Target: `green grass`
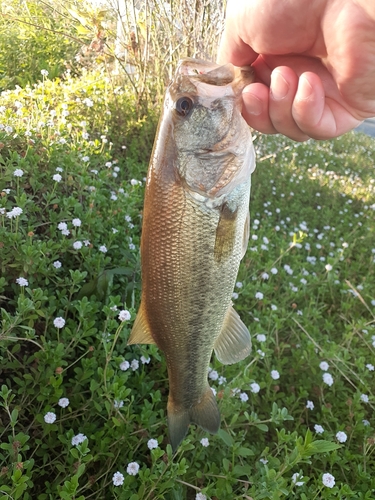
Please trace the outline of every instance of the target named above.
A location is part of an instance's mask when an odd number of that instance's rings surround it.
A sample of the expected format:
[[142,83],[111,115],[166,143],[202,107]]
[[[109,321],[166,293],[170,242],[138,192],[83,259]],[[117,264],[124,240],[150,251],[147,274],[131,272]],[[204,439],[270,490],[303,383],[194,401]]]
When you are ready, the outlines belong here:
[[[37,87],[3,93],[0,98],[0,297],[2,320],[0,347],[0,500],[19,499],[217,499],[372,499],[375,494],[374,432],[375,298],[375,186],[374,179],[375,149],[373,139],[352,133],[333,141],[298,144],[280,137],[257,136],[254,140],[259,161],[252,182],[250,246],[240,269],[234,304],[253,336],[253,354],[239,365],[223,366],[213,359],[210,381],[216,392],[222,416],[221,432],[215,437],[193,427],[174,458],[168,443],[166,422],[167,376],[163,355],[153,346],[126,346],[127,340],[138,306],[141,286],[139,250],[144,181],[155,115],[141,121],[135,119],[135,104],[125,90],[113,91],[100,75],[86,75],[81,79],[40,83]],[[333,489],[323,485],[322,477],[327,472],[336,478]],[[123,475],[123,484],[115,487],[112,476],[118,471]],[[130,311],[131,320],[119,321],[120,310]],[[22,209],[20,216],[7,217],[16,206]],[[348,438],[340,444],[336,436],[341,430]],[[323,381],[324,373],[332,375],[332,386]],[[68,407],[59,406],[60,398],[69,398]],[[21,277],[28,281],[25,287],[15,281]],[[320,368],[322,361],[328,364],[327,373]],[[314,426],[320,425],[325,430],[319,435]],[[20,168],[22,177],[13,175]]]

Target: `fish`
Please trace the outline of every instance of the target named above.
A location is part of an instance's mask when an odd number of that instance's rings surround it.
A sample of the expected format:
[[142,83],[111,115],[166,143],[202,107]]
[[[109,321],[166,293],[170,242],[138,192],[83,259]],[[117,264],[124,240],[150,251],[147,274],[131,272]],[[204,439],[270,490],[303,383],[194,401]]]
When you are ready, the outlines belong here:
[[146,180],[141,243],[141,267],[142,289],[140,306],[127,344],[156,344],[165,356],[169,382],[167,417],[170,442],[174,453],[186,435],[190,424],[196,424],[213,435],[220,429],[220,414],[214,394],[208,383],[209,366],[213,351],[222,364],[231,364],[242,360],[251,353],[251,340],[249,331],[232,306],[232,296],[240,263],[246,251],[249,238],[249,204],[251,175],[255,167],[255,156],[250,129],[241,115],[241,94],[244,87],[254,80],[251,67],[236,68],[231,64],[220,65],[199,59],[185,58],[179,62],[175,75],[166,91]]

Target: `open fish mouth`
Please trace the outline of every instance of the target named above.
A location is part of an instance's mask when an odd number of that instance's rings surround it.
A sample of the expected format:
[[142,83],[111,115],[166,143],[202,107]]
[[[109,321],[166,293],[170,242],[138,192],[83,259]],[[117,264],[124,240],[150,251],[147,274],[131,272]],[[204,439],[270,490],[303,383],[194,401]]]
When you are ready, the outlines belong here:
[[182,75],[190,77],[190,80],[216,87],[231,86],[235,94],[241,93],[244,87],[254,81],[254,71],[251,66],[237,67],[230,63],[223,65],[219,65],[215,63],[202,60],[200,59],[186,58],[181,60],[176,72],[176,75]]

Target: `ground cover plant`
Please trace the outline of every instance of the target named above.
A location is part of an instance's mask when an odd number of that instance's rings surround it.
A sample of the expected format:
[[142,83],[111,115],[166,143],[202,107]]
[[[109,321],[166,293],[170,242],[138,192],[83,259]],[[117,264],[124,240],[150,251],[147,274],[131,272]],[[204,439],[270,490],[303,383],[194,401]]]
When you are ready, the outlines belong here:
[[0,101],[0,253],[0,499],[206,499],[268,498],[325,499],[371,499],[375,495],[374,460],[375,271],[375,184],[374,179],[375,147],[372,139],[352,133],[333,141],[298,144],[280,137],[254,136],[258,165],[253,177],[250,245],[241,266],[233,301],[253,337],[253,354],[241,364],[223,367],[213,357],[210,382],[217,395],[223,423],[216,437],[193,427],[174,458],[168,443],[166,420],[167,374],[163,357],[155,346],[126,346],[127,340],[139,304],[140,280],[139,250],[144,182],[156,113],[147,120],[135,121],[135,101],[122,86],[115,86],[100,72],[52,82],[44,71],[39,85],[2,93]]

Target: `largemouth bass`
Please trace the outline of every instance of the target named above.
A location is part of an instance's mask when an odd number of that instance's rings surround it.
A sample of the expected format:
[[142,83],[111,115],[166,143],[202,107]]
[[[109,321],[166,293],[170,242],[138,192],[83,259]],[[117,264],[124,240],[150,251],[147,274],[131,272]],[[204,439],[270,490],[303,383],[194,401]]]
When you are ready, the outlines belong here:
[[252,79],[251,68],[236,68],[230,64],[222,66],[196,59],[185,59],[180,62],[174,78],[167,90],[147,176],[141,246],[142,278],[141,304],[128,343],[155,343],[165,354],[169,377],[168,420],[169,433],[173,451],[177,448],[186,434],[190,423],[194,423],[211,433],[216,433],[220,425],[220,415],[214,395],[208,383],[208,369],[213,350],[220,361],[225,364],[237,363],[250,353],[251,344],[249,331],[232,307],[231,299],[240,262],[246,250],[249,236],[249,213],[250,175],[255,167],[255,157],[249,128],[241,115],[241,91]]

